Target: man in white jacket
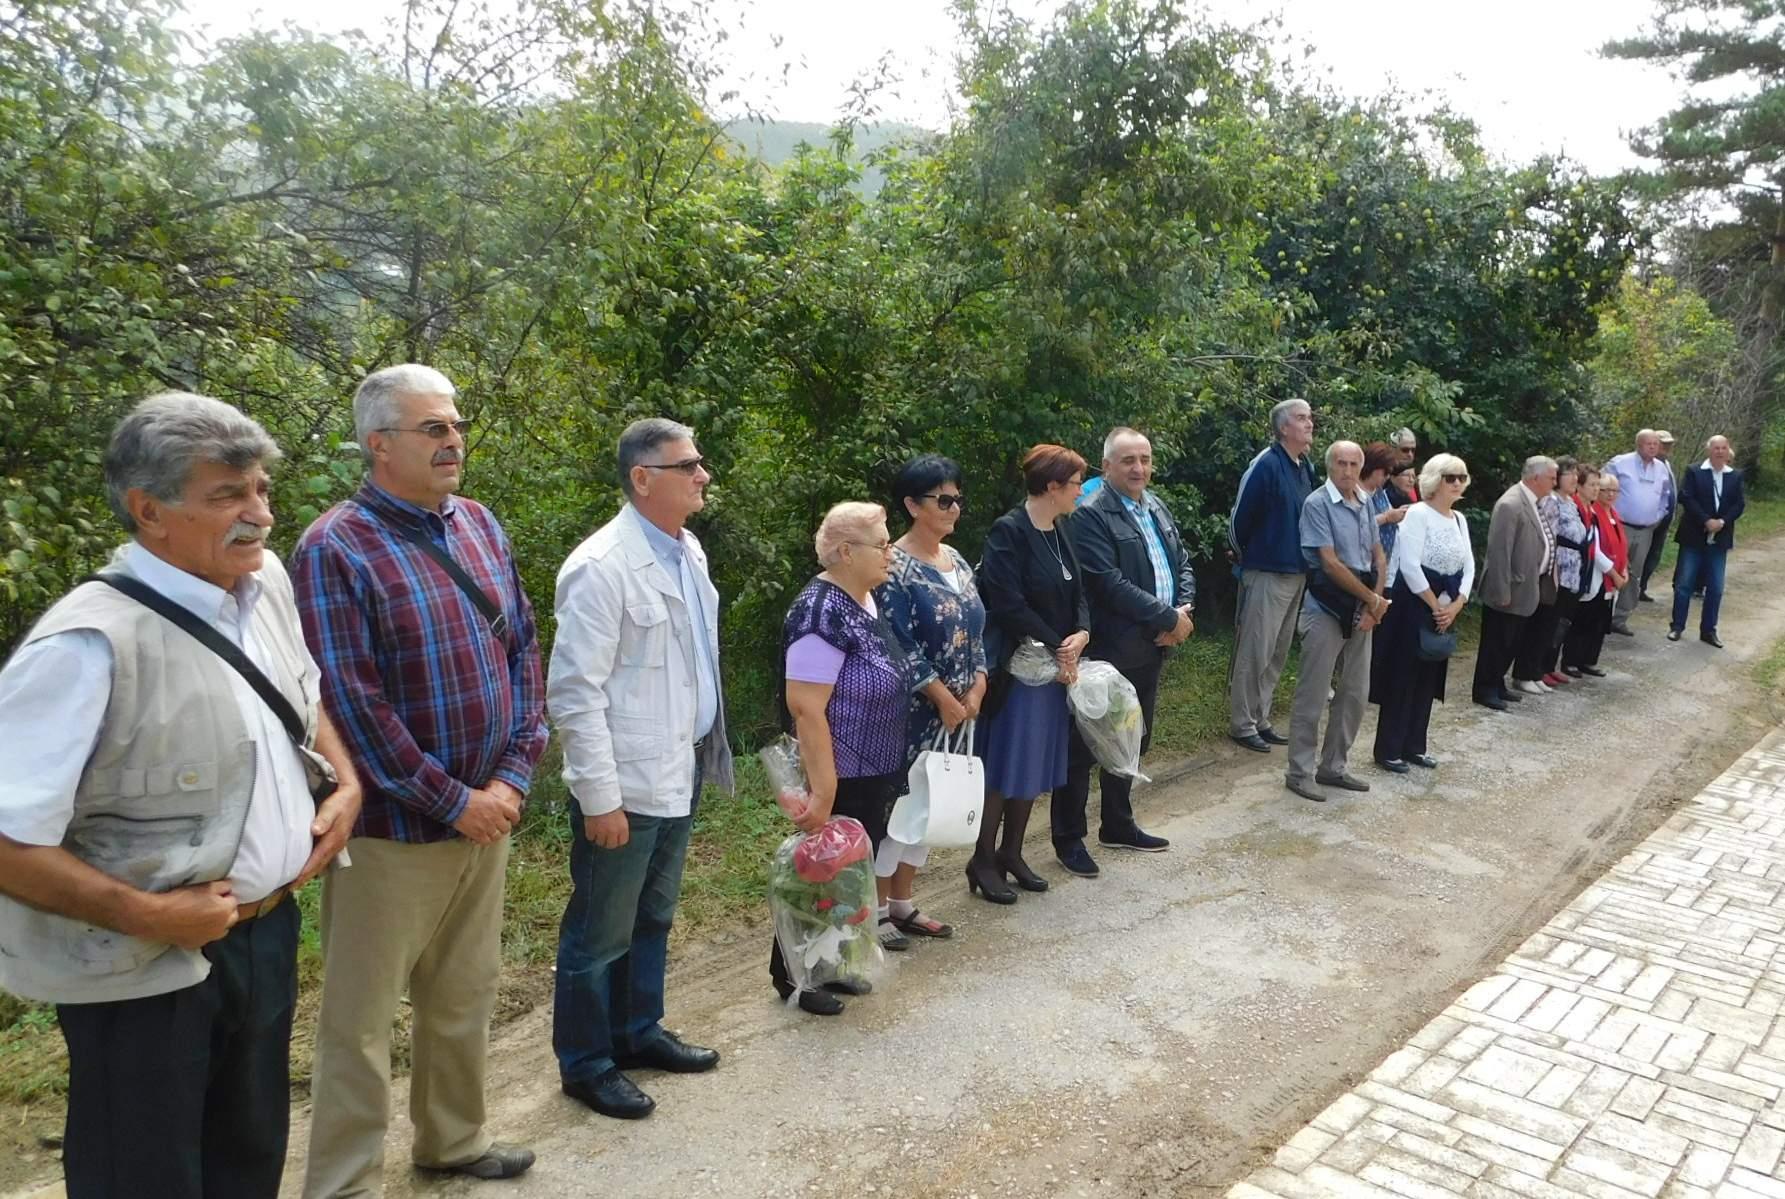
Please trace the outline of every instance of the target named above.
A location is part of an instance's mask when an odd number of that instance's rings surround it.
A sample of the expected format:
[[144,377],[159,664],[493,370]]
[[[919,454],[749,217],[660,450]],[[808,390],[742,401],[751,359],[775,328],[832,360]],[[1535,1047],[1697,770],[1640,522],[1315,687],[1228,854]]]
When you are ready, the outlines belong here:
[[619,473],[628,502],[614,518],[573,550],[556,578],[557,632],[548,672],[547,703],[563,747],[565,780],[571,792],[573,894],[561,925],[555,988],[553,1039],[564,1092],[607,1116],[632,1119],[647,1116],[656,1105],[623,1071],[645,1067],[692,1074],[716,1067],[717,1052],[684,1043],[661,1026],[667,946],[697,799],[703,780],[730,791],[733,765],[725,733],[717,632],[718,602],[703,550],[684,522],[702,507],[709,478],[689,427],[653,417],[632,423],[618,440]]

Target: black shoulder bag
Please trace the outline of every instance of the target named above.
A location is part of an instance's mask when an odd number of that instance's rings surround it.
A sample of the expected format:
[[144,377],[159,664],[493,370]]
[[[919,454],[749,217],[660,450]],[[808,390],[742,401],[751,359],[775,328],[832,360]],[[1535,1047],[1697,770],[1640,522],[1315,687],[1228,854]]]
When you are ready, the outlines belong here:
[[235,644],[194,614],[134,577],[115,573],[99,573],[88,576],[86,580],[105,584],[152,610],[187,633],[238,672],[278,718],[300,753],[310,784],[312,796],[319,804],[337,789],[338,783],[331,773],[325,771],[320,759],[308,746],[304,722],[283,694]]
[[402,536],[417,546],[442,568],[486,619],[495,638],[506,644],[509,621],[500,608],[464,569],[446,551],[420,530],[392,523],[391,527]]

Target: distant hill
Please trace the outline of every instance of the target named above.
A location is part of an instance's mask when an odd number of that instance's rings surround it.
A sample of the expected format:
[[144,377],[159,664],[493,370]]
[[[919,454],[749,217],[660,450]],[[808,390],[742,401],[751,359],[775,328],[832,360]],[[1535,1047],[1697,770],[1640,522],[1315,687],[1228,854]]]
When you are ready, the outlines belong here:
[[[778,165],[794,157],[800,144],[805,143],[815,147],[826,147],[832,126],[815,122],[745,120],[732,122],[726,128],[729,135],[743,150],[768,165]],[[859,159],[888,144],[927,132],[916,126],[892,121],[858,127],[855,137],[855,151]],[[877,193],[882,183],[882,174],[878,169],[870,168],[863,172],[859,191],[870,197]]]

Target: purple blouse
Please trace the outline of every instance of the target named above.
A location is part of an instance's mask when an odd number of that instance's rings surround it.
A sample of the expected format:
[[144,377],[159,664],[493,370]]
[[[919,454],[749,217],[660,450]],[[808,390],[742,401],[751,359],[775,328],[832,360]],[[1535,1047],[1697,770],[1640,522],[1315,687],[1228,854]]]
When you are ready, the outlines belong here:
[[893,636],[883,620],[870,614],[840,587],[816,577],[802,590],[789,609],[783,630],[783,648],[788,660],[784,673],[791,680],[811,670],[801,671],[799,659],[809,655],[791,652],[807,636],[816,636],[843,655],[825,713],[831,731],[837,775],[841,778],[869,777],[902,771],[906,766],[906,730],[909,696],[903,656],[893,648]]

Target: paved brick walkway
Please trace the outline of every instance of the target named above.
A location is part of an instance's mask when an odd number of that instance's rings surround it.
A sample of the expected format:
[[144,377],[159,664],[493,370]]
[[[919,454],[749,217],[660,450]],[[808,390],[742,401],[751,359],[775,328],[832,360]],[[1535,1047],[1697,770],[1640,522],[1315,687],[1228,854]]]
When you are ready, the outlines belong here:
[[1229,1199],[1359,1196],[1396,1199],[1706,1196],[1785,1198],[1785,869],[1785,733],[1775,733],[1758,745],[1477,984],[1278,1150],[1272,1162],[1229,1190]]

